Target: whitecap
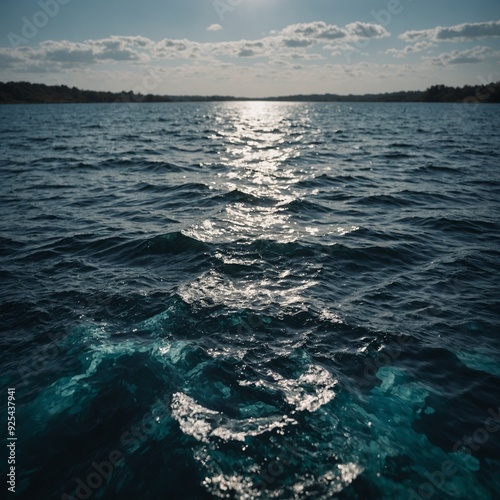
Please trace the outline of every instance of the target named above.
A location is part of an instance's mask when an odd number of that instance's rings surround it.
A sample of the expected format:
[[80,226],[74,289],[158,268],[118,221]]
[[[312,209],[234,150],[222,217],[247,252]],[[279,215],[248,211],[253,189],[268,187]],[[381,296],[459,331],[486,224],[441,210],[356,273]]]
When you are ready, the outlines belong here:
[[304,373],[300,375],[298,379],[288,379],[269,369],[262,371],[263,378],[257,381],[239,381],[240,385],[253,385],[257,387],[263,387],[282,393],[286,401],[298,411],[306,411],[313,412],[333,400],[336,394],[333,389],[337,385],[337,381],[332,376],[326,369],[318,365],[308,365]]
[[181,392],[173,394],[171,406],[173,418],[178,422],[183,433],[193,437],[200,442],[207,443],[216,438],[226,441],[245,441],[246,437],[259,435],[277,428],[281,428],[298,423],[288,416],[252,418],[238,420],[225,417],[223,413],[209,409],[199,404],[192,398]]

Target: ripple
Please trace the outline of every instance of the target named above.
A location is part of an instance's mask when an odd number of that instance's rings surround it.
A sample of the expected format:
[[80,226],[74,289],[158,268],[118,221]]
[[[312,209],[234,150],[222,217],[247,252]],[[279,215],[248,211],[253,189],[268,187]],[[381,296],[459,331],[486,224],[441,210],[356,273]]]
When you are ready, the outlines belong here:
[[[76,478],[86,479],[94,463],[106,462],[114,449],[123,453],[123,462],[101,486],[95,497],[132,499],[183,498],[406,498],[449,461],[458,471],[446,479],[446,492],[457,497],[488,498],[498,492],[498,435],[483,432],[491,410],[497,412],[499,344],[499,182],[497,169],[498,115],[496,106],[480,105],[472,118],[457,125],[447,105],[352,103],[216,102],[119,105],[6,106],[1,109],[0,183],[0,255],[3,383],[18,390],[19,455],[24,459],[19,498],[52,498],[75,495]],[[475,448],[463,454],[466,438]]]

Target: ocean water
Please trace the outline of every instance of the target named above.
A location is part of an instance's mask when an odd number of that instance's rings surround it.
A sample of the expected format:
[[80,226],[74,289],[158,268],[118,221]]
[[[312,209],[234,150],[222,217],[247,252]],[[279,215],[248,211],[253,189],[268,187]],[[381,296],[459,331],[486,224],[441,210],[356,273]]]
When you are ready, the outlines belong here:
[[[216,103],[1,106],[0,111],[0,259],[2,427],[6,439],[7,388],[16,388],[16,499],[206,499],[215,498],[338,499],[499,498],[500,471],[500,113],[497,105],[236,102]],[[7,475],[7,450],[4,445],[0,470]]]

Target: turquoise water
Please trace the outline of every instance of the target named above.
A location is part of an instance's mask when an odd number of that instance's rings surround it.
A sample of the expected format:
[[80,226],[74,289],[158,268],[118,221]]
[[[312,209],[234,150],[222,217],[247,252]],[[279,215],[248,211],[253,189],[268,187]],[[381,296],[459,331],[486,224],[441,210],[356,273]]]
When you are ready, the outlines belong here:
[[[0,106],[0,258],[2,326],[2,415],[7,404],[7,387],[16,387],[16,495],[21,499],[85,498],[130,500],[236,498],[319,499],[496,498],[500,489],[500,360],[498,275],[500,268],[500,115],[496,105],[267,103]],[[0,468],[7,474],[7,453]]]

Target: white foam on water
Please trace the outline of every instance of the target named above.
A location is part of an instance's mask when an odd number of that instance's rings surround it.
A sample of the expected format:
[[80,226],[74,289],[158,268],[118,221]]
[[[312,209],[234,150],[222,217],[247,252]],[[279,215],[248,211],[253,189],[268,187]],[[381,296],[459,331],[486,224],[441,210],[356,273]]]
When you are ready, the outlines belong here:
[[311,489],[316,490],[321,489],[321,497],[314,496],[318,498],[330,498],[334,495],[341,492],[344,488],[350,484],[363,472],[363,468],[352,462],[342,464],[337,464],[336,467],[319,476],[309,474],[305,475],[295,482],[292,488],[294,499],[299,500],[310,497],[308,490]]
[[201,484],[212,494],[220,498],[233,498],[235,494],[239,500],[250,500],[256,498],[262,497],[262,493],[255,487],[253,481],[248,477],[235,474],[232,475],[219,474],[208,477],[208,475]]
[[206,243],[233,243],[244,239],[249,242],[261,239],[267,239],[283,243],[296,241],[299,234],[299,226],[291,221],[290,216],[285,214],[283,208],[272,207],[252,206],[237,202],[225,207],[221,213],[216,215],[210,219],[206,219],[199,223],[195,223],[190,227],[181,231],[184,235]]
[[245,441],[246,437],[259,435],[277,428],[282,428],[296,424],[295,420],[286,416],[253,418],[239,420],[226,418],[221,412],[208,409],[199,404],[192,398],[181,392],[173,394],[171,406],[173,418],[178,422],[183,433],[193,437],[200,442],[207,443],[217,438],[227,441]]
[[261,372],[264,377],[258,381],[239,381],[239,385],[262,387],[281,393],[287,402],[295,407],[296,411],[306,411],[313,412],[334,399],[336,394],[334,388],[338,383],[327,370],[320,366],[311,364],[307,366],[305,372],[300,375],[298,379],[288,379],[269,369],[265,370]]
[[238,309],[258,307],[262,308],[274,304],[284,307],[305,307],[306,300],[304,292],[318,283],[314,280],[305,279],[295,286],[289,286],[275,282],[270,279],[248,279],[232,280],[215,271],[211,270],[201,275],[195,280],[180,287],[178,292],[182,299],[187,303],[204,307],[209,307],[215,305],[224,305],[230,308]]
[[[257,469],[254,463],[247,459],[246,467],[249,473],[239,474],[237,473],[225,474],[219,464],[213,453],[207,446],[203,446],[195,452],[194,457],[207,472],[202,484],[213,496],[220,498],[235,498],[247,500],[262,497],[262,493],[256,486],[249,474],[254,475]],[[272,497],[266,494],[267,498]]]

